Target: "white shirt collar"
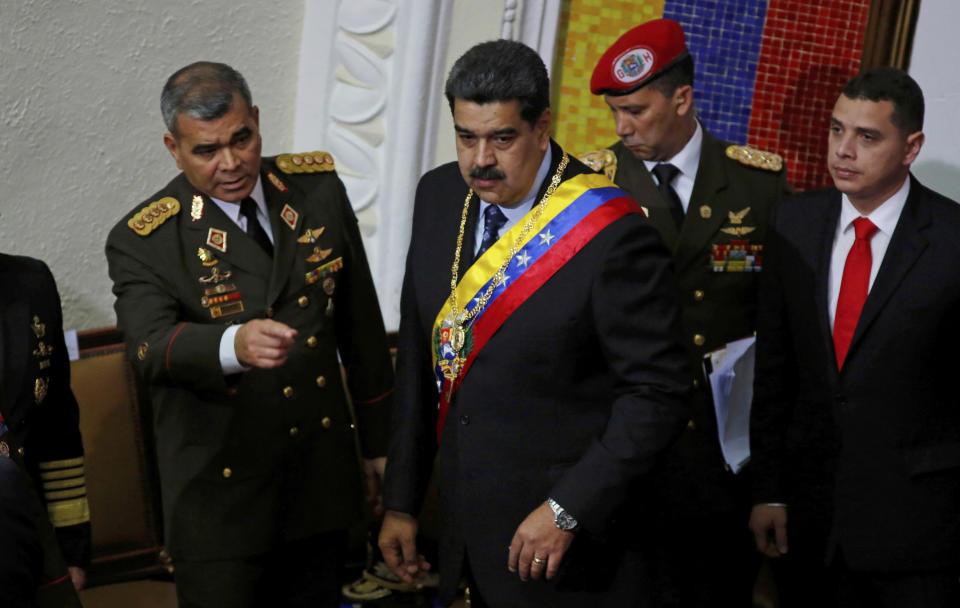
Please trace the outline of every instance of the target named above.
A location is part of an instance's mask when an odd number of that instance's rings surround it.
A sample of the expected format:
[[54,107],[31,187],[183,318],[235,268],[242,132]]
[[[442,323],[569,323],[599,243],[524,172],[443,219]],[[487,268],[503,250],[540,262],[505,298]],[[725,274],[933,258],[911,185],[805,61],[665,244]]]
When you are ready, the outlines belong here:
[[[909,175],[900,188],[868,216],[872,223],[877,226],[878,230],[888,236],[892,236],[906,202],[910,188],[910,180]],[[853,220],[863,216],[849,200],[846,194],[841,195],[841,213],[839,223],[841,233],[852,229]]]
[[[269,219],[261,177],[258,175],[257,181],[253,190],[249,196],[256,202],[258,209],[258,216]],[[239,202],[229,202],[218,199],[211,196],[211,200],[237,225],[242,225],[240,221],[240,206]]]
[[647,169],[651,172],[656,165],[663,163],[668,163],[674,165],[680,170],[681,174],[690,178],[691,180],[695,178],[699,163],[703,139],[703,133],[702,128],[698,120],[696,124],[695,132],[684,146],[679,152],[669,159],[664,161],[643,161]]

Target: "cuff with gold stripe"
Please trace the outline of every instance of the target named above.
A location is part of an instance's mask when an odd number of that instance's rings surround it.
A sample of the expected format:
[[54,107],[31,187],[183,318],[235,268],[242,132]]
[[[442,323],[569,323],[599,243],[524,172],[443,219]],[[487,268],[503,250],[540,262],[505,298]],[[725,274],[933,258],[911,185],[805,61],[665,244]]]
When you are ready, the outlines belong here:
[[71,459],[40,462],[39,467],[44,496],[50,518],[54,527],[70,526],[89,522],[90,516],[86,490],[84,470],[84,458],[82,456]]

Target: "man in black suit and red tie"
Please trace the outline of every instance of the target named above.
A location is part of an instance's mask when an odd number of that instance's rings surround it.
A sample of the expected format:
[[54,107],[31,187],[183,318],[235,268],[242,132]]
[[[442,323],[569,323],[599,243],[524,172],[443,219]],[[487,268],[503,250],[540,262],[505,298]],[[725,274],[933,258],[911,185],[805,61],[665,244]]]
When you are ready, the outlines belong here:
[[828,167],[836,187],[786,198],[772,216],[761,294],[755,390],[751,427],[756,502],[750,524],[761,552],[777,559],[782,606],[956,606],[960,598],[960,394],[953,383],[960,335],[960,205],[924,187],[909,171],[923,144],[923,95],[917,83],[895,68],[875,68],[852,78],[836,102],[830,121]]

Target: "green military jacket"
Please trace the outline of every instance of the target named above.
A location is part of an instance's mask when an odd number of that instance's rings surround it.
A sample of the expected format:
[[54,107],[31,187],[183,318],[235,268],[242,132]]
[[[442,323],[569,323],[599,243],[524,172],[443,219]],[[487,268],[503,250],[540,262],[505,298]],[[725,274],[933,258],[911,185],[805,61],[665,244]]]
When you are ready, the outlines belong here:
[[[272,259],[206,196],[194,189],[182,173],[112,228],[106,247],[118,321],[140,379],[149,389],[153,410],[167,543],[174,558],[220,559],[263,553],[279,543],[349,526],[361,515],[357,438],[365,457],[384,456],[393,374],[382,320],[356,220],[328,153],[263,158],[261,177],[275,245]],[[227,326],[270,317],[297,330],[296,343],[283,367],[224,375],[219,358],[220,339]],[[356,416],[352,417],[337,358],[343,363]]]

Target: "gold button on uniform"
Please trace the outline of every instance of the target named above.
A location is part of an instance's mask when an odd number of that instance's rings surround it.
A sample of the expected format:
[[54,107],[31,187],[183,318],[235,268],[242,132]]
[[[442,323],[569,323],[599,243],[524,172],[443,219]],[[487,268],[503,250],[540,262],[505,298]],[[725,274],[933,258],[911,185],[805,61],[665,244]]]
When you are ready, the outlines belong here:
[[292,398],[294,394],[294,389],[290,386],[288,386],[283,389],[283,395],[287,398]]
[[695,334],[693,338],[693,341],[696,346],[702,346],[705,342],[705,337],[701,334]]
[[325,428],[330,428],[332,424],[331,418],[327,417],[323,417],[321,420],[321,425]]
[[297,301],[298,305],[302,308],[306,308],[309,304],[309,298],[306,296],[300,296]]
[[294,426],[289,429],[289,436],[291,437],[295,437],[297,436],[299,431],[298,427]]
[[316,378],[316,383],[318,387],[323,388],[326,386],[327,382],[324,376],[321,375]]
[[696,426],[695,422],[692,419],[688,421],[687,428],[690,430],[695,430]]
[[704,299],[704,295],[705,295],[704,291],[699,289],[694,291],[694,299],[697,301],[701,301]]
[[269,318],[273,318],[275,313],[273,308],[272,307],[268,307],[266,311],[266,316]]
[[229,468],[224,468],[222,472],[223,477],[226,478],[230,478],[232,474],[232,470]]
[[692,383],[694,389],[695,389],[699,388],[700,384],[699,379],[697,379],[695,378]]
[[355,423],[352,423],[349,425],[352,430],[356,430],[357,427]]
[[316,347],[318,343],[318,339],[314,336],[310,336],[306,341],[306,345],[310,348],[314,348]]
[[17,451],[19,456],[23,457],[25,453],[25,449],[21,446],[22,447],[19,447]]

